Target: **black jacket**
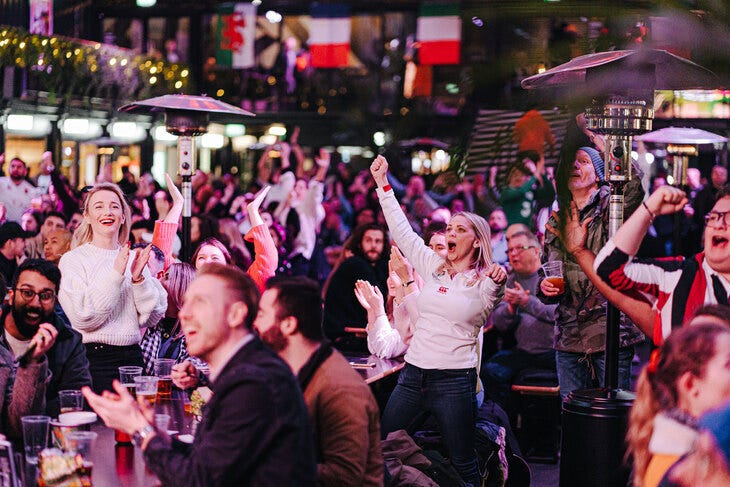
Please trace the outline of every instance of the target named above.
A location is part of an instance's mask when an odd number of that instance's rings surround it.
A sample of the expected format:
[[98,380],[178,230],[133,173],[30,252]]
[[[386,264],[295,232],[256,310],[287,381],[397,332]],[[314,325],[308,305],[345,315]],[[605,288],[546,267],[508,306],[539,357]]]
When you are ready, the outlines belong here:
[[[63,390],[77,390],[84,386],[91,386],[92,382],[85,350],[80,333],[71,327],[60,305],[56,305],[55,312],[51,323],[59,332],[54,345],[47,353],[48,365],[51,376],[46,388],[46,414],[55,418],[59,412],[58,391]],[[0,322],[4,327],[5,318],[10,311],[10,306],[4,305],[0,317]],[[3,331],[0,335],[0,345],[10,350]]]
[[156,436],[149,443],[144,454],[147,467],[156,474],[164,486],[184,487],[307,486],[316,486],[316,464],[313,439],[307,410],[298,384],[290,369],[275,353],[266,348],[258,338],[243,346],[226,365],[212,384],[213,396],[205,408],[192,445]]

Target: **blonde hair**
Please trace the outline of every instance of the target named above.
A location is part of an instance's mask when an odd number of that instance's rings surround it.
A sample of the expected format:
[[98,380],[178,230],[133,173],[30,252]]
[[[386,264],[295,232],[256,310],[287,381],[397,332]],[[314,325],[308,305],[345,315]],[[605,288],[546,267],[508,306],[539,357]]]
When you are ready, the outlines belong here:
[[122,191],[117,185],[113,183],[104,182],[95,184],[85,195],[82,211],[83,219],[74,233],[71,245],[72,249],[91,241],[93,238],[93,231],[88,220],[88,211],[89,203],[93,195],[100,191],[108,191],[114,193],[119,199],[122,209],[124,220],[120,227],[118,237],[118,242],[121,246],[128,241],[131,227],[131,211]]
[[[179,311],[182,307],[184,295],[196,274],[196,269],[190,264],[183,262],[173,262],[165,273],[166,277],[161,283],[163,287],[167,292],[173,306]],[[177,320],[175,326],[171,332],[171,336],[178,338],[181,334],[179,318]]]
[[705,322],[681,328],[671,334],[650,362],[642,371],[637,382],[636,398],[630,412],[627,439],[628,447],[626,456],[633,455],[634,477],[634,486],[641,487],[652,455],[649,451],[649,444],[653,434],[655,417],[662,411],[669,411],[677,408],[680,400],[676,382],[687,372],[701,379],[706,371],[706,365],[717,353],[716,343],[719,336],[730,332],[730,328],[725,325]]
[[[472,262],[470,264],[470,268],[476,271],[480,278],[484,277],[487,271],[493,262],[493,257],[491,243],[491,235],[488,223],[484,218],[474,213],[468,212],[459,212],[451,216],[451,222],[455,217],[460,216],[464,218],[469,222],[479,244],[474,250]],[[439,270],[448,270],[452,269],[452,265],[447,259]]]

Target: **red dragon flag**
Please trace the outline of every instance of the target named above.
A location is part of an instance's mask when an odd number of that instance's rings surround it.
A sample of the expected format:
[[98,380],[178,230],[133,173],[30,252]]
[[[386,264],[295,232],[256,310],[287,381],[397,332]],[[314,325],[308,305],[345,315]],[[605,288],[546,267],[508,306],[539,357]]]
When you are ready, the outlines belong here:
[[255,65],[255,57],[254,48],[256,29],[256,6],[250,3],[238,3],[234,4],[224,4],[219,7],[216,34],[216,64],[236,68],[248,68]]

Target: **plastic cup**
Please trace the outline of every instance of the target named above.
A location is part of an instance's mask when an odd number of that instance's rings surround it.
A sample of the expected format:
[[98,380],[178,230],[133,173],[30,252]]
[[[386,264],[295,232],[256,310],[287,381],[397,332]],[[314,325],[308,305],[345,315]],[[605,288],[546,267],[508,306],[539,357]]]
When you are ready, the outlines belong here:
[[563,265],[562,261],[552,261],[544,264],[542,267],[545,274],[545,279],[554,286],[559,289],[559,294],[564,293],[565,289],[565,285],[563,273]]
[[[121,366],[119,369],[119,373],[120,381],[132,395],[136,397],[136,386],[134,378],[141,376],[143,371],[142,367],[136,366]],[[115,430],[115,441],[120,444],[131,444],[131,437],[127,434],[118,430]]]
[[156,399],[159,378],[155,376],[140,376],[133,378],[136,386],[136,393],[137,397],[142,397],[148,400],[152,404],[154,404]]
[[172,383],[171,374],[172,368],[175,363],[174,359],[157,358],[154,362],[154,368],[155,374],[159,379],[157,393],[160,399],[170,398],[172,394]]
[[26,461],[31,464],[38,464],[38,455],[47,445],[51,417],[47,416],[26,416],[21,418]]
[[78,411],[83,411],[84,401],[83,396],[80,390],[63,390],[58,393],[59,398],[60,412],[63,413]]
[[90,460],[93,444],[97,437],[97,433],[89,431],[72,431],[67,436],[67,443],[69,451],[80,454],[85,460]]

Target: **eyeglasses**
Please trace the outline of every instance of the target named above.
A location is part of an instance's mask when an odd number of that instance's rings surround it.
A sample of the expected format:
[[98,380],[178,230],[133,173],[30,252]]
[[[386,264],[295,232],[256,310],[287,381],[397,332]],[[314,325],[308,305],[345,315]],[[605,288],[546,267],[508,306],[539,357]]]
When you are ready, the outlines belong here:
[[507,249],[507,253],[521,253],[531,248],[535,248],[535,246],[533,245],[522,245],[524,246],[520,246],[509,248]]
[[56,298],[56,293],[52,290],[47,289],[39,292],[36,292],[30,289],[26,288],[15,288],[15,291],[17,291],[25,301],[32,301],[36,295],[38,296],[40,301],[47,303],[52,301]]
[[728,216],[730,212],[724,212],[712,211],[703,217],[707,226],[713,228],[721,228],[730,226],[730,221],[728,221]]

